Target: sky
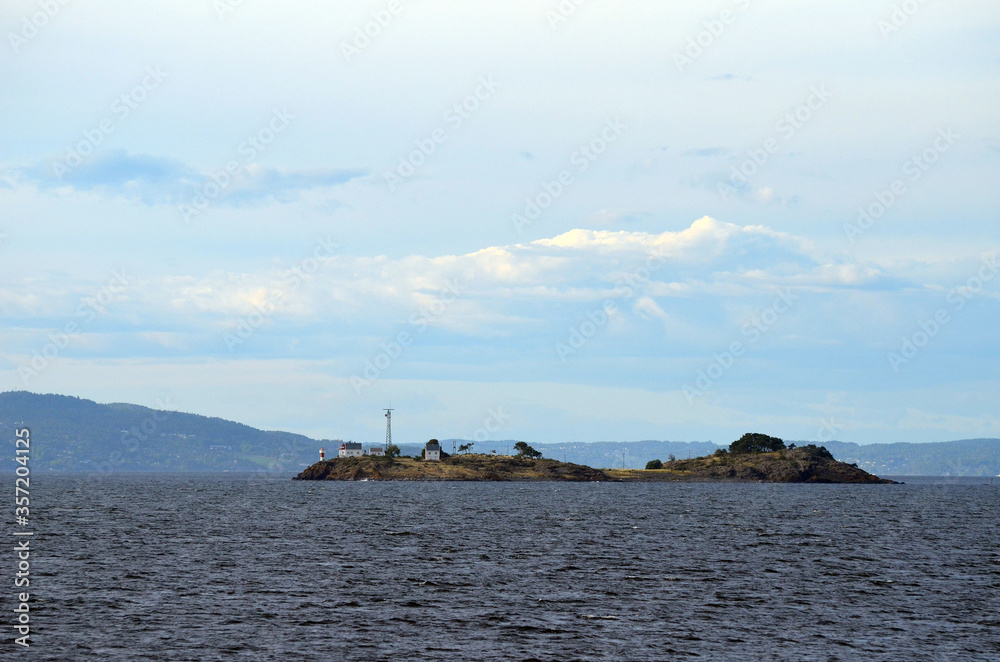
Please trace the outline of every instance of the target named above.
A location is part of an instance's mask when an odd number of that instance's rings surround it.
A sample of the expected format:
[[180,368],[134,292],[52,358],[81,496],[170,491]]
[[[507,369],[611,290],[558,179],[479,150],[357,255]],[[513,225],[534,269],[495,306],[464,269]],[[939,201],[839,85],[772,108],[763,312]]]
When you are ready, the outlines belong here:
[[11,0],[0,9],[0,390],[26,390],[187,411],[317,437],[379,442],[384,434],[383,408],[393,407],[393,440],[414,444],[432,437],[553,442],[661,439],[729,442],[750,430],[796,440],[874,443],[1000,437],[1000,241],[996,227],[1000,196],[1000,7],[993,1],[773,0],[677,1],[609,0],[274,2],[247,0],[76,3]]

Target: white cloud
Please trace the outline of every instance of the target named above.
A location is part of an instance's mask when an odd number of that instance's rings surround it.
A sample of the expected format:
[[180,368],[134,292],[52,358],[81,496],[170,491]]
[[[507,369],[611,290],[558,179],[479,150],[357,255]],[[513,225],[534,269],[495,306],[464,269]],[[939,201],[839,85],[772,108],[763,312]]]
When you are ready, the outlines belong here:
[[[826,256],[803,239],[762,226],[741,226],[703,217],[684,230],[658,233],[577,229],[533,242],[491,247],[462,255],[410,256],[399,258],[336,255],[320,261],[310,273],[294,277],[291,267],[242,272],[216,270],[204,276],[170,276],[136,279],[109,308],[106,321],[116,327],[133,329],[160,349],[178,345],[162,333],[215,334],[258,311],[268,310],[268,328],[320,338],[329,333],[383,334],[395,324],[411,325],[418,318],[422,327],[440,329],[460,338],[513,337],[529,338],[557,332],[575,312],[609,299],[625,303],[627,333],[654,319],[665,329],[682,329],[689,339],[700,329],[713,337],[720,318],[739,327],[743,309],[766,306],[777,289],[790,287],[800,294],[844,297],[845,302],[866,292],[935,291],[951,283],[940,278],[958,267],[936,273],[934,265],[923,265],[923,276],[938,275],[937,285],[910,280],[906,275],[919,271],[911,264],[896,274],[887,266],[858,262],[846,255]],[[76,297],[45,297],[55,285],[42,277],[0,292],[0,305],[6,317],[30,325],[30,319],[72,317],[78,301],[90,291],[81,284]]]

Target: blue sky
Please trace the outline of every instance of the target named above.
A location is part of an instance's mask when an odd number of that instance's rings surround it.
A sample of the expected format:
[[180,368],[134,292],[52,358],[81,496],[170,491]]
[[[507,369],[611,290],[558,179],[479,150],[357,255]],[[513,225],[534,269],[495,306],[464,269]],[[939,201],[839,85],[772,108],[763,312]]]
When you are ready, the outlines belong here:
[[341,3],[201,1],[144,4],[7,2],[0,11],[0,111],[3,139],[0,143],[0,387],[174,408],[318,436],[377,441],[385,429],[380,409],[393,403],[396,439],[410,443],[440,436],[549,442],[648,439],[731,441],[747,430],[800,439],[869,443],[999,436],[1000,300],[996,216],[1000,203],[1000,11],[994,2],[679,2],[538,0],[518,3],[448,3],[431,0]]

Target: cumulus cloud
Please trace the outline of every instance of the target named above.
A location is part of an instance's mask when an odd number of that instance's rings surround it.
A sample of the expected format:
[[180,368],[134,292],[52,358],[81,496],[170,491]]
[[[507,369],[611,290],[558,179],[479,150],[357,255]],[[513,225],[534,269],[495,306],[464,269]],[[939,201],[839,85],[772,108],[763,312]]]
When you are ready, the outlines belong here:
[[[954,274],[972,273],[976,261],[918,266],[868,263],[846,255],[828,255],[799,237],[758,225],[741,226],[705,217],[680,230],[657,233],[617,230],[575,229],[550,238],[453,255],[399,257],[332,255],[301,274],[302,263],[245,272],[215,271],[202,276],[179,275],[135,280],[94,324],[92,331],[134,334],[129,344],[106,342],[104,351],[159,355],[174,350],[184,354],[219,351],[222,336],[250,318],[260,319],[254,340],[260,352],[279,357],[293,345],[297,351],[323,355],[333,343],[349,354],[373,339],[393,338],[400,329],[416,334],[434,334],[435,342],[464,356],[474,344],[504,337],[503,349],[490,350],[512,356],[542,351],[611,300],[617,313],[590,350],[596,355],[662,351],[660,347],[697,354],[731,342],[741,327],[772,304],[778,292],[789,292],[810,305],[798,305],[783,319],[781,336],[821,347],[848,346],[871,333],[861,319],[889,327],[898,322],[903,328],[921,312],[917,309],[888,305],[900,292],[923,293],[925,302],[943,300],[942,291],[958,282]],[[15,328],[49,328],[48,320],[72,319],[79,297],[52,296],[52,284],[42,278],[17,284],[0,298],[0,311]]]

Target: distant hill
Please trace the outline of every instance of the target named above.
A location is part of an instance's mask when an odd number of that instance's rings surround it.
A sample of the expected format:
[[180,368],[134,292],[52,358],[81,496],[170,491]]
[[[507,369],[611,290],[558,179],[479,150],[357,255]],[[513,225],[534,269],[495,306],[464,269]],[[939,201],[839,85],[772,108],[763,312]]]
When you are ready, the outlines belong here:
[[[101,404],[72,396],[35,394],[21,391],[0,393],[0,427],[11,440],[14,426],[23,424],[32,430],[32,468],[39,470],[91,471],[298,471],[316,462],[318,449],[325,445],[329,457],[334,453],[333,442],[280,431],[264,431],[228,420],[178,412],[161,411],[130,404]],[[858,464],[861,469],[883,476],[928,475],[972,476],[1000,476],[1000,439],[973,439],[936,443],[858,444],[833,441],[823,443],[839,461]],[[712,442],[646,441],[549,444],[531,442],[545,457],[600,468],[621,468],[623,456],[627,468],[643,468],[649,459],[667,460],[671,453],[679,460],[707,455],[720,446]],[[475,442],[476,452],[508,451],[516,440]],[[420,452],[422,445],[399,444],[404,455]],[[14,469],[9,453],[5,454],[0,469]],[[460,445],[469,441],[445,439],[443,443],[450,451],[453,441]]]
[[[0,392],[0,428],[12,439],[12,428],[22,425],[30,428],[32,437],[31,460],[33,469],[79,471],[296,471],[316,461],[318,448],[325,444],[329,450],[332,442],[290,433],[264,431],[226,420],[179,412],[161,411],[130,404],[101,404],[80,398],[60,395],[43,395],[26,392]],[[14,466],[8,460],[1,466],[10,470]]]
[[839,460],[849,463],[855,463],[866,471],[883,476],[923,475],[946,476],[1000,476],[1000,439],[986,438],[927,443],[859,444],[835,441],[825,442],[824,446]]

